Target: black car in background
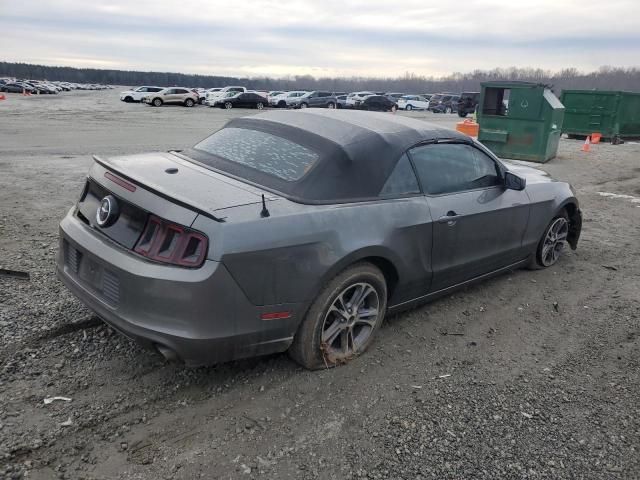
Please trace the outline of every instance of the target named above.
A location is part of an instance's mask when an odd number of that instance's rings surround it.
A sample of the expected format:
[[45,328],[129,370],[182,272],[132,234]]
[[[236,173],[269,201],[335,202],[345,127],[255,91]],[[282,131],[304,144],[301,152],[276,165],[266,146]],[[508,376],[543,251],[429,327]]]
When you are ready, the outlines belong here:
[[355,109],[373,111],[382,111],[386,112],[393,111],[393,112],[397,110],[397,104],[391,100],[387,97],[382,95],[373,95],[366,97],[362,100],[356,102],[354,106]]
[[463,92],[460,96],[457,105],[457,111],[459,116],[464,118],[470,113],[474,113],[479,102],[480,92]]
[[262,110],[267,103],[267,100],[262,96],[256,93],[250,92],[228,92],[226,96],[221,97],[217,99],[214,105],[215,106],[228,109],[235,108],[255,108]]
[[458,101],[460,97],[459,95],[445,93],[443,94],[437,94],[432,96],[429,102],[429,106],[428,110],[430,110],[435,113],[455,113],[457,110]]

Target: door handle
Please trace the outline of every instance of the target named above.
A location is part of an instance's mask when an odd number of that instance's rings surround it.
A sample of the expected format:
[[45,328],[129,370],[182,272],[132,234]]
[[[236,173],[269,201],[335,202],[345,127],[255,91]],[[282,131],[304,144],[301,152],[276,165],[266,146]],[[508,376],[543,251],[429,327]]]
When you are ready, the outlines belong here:
[[457,221],[457,217],[461,216],[455,212],[451,210],[452,211],[449,211],[438,219],[438,223],[446,223],[450,226],[454,226],[455,225]]

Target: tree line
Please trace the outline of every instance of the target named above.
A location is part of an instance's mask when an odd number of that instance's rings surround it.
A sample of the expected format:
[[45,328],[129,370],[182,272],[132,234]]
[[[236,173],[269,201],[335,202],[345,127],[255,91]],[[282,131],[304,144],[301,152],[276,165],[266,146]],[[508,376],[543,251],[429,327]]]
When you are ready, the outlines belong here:
[[550,85],[558,95],[561,89],[588,89],[640,91],[640,67],[612,67],[604,66],[593,72],[582,72],[574,68],[553,71],[536,68],[497,68],[490,70],[476,70],[466,73],[455,73],[441,77],[425,76],[408,73],[395,77],[382,78],[360,77],[315,77],[308,75],[299,75],[274,78],[264,76],[251,78],[160,72],[151,72],[50,66],[22,63],[0,62],[0,77],[6,76],[27,79],[40,79],[64,81],[79,83],[93,83],[130,86],[143,85],[202,87],[207,88],[240,85],[259,90],[327,90],[345,92],[364,90],[392,92],[421,93],[479,91],[481,82],[499,80],[530,81]]

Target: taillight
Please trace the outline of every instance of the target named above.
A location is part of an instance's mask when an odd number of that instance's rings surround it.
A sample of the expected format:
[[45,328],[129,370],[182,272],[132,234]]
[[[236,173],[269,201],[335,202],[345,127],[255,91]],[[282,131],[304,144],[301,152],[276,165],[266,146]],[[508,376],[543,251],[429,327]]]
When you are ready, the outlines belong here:
[[207,254],[208,240],[206,236],[200,233],[179,225],[170,223],[152,215],[148,220],[145,229],[134,248],[135,252],[152,260],[170,264],[191,267],[201,266]]

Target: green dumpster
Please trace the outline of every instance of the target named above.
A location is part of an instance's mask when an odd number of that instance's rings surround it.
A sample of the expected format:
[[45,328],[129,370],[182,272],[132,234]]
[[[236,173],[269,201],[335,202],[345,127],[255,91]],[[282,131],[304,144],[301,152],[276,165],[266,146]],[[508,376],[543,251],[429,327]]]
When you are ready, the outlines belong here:
[[558,147],[564,115],[564,107],[550,89],[545,85],[529,82],[497,81],[481,83],[481,94],[478,111],[479,134],[478,139],[499,157],[524,160],[543,163],[555,157]]
[[619,143],[619,139],[640,137],[640,93],[619,91],[581,90],[562,90],[561,100],[566,109],[562,132],[572,136],[585,136],[600,132],[602,138],[609,140],[614,144]]

